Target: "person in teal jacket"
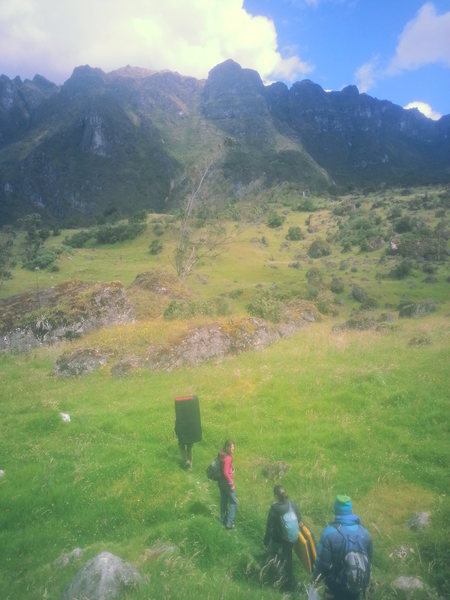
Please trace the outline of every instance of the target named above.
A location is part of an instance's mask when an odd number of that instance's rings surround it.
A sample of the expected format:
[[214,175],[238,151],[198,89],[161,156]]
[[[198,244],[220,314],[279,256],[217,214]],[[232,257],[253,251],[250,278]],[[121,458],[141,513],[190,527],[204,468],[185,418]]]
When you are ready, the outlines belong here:
[[318,548],[317,557],[312,576],[312,580],[314,584],[322,577],[325,582],[325,600],[359,600],[361,596],[365,597],[365,592],[370,579],[373,548],[370,534],[362,525],[359,517],[352,512],[352,504],[349,496],[337,495],[334,505],[335,520],[323,530]]

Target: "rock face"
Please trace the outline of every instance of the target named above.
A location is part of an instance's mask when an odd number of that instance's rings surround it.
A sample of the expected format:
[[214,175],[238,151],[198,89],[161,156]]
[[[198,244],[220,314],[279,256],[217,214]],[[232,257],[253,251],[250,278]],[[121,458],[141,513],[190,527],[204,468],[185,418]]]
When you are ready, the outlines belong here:
[[0,222],[10,223],[27,213],[41,209],[43,215],[62,221],[75,218],[81,223],[89,224],[91,214],[101,215],[107,207],[114,206],[125,215],[144,208],[162,212],[186,196],[194,154],[198,165],[209,162],[212,150],[222,149],[213,173],[208,174],[212,191],[218,183],[237,197],[243,188],[269,187],[286,182],[295,183],[299,190],[352,185],[449,183],[450,175],[450,116],[444,116],[436,123],[414,110],[406,110],[387,101],[361,94],[354,85],[337,92],[326,92],[318,85],[308,80],[295,83],[290,89],[281,82],[265,87],[258,73],[229,60],[212,69],[206,82],[168,72],[157,73],[127,68],[108,73],[87,66],[77,67],[63,86],[56,86],[37,75],[31,82],[0,76]]
[[118,557],[108,552],[103,552],[88,562],[67,587],[61,597],[61,600],[87,599],[92,600],[113,600],[118,597],[126,588],[137,586],[142,578],[135,568]]
[[75,281],[70,281],[60,285],[34,293],[23,294],[0,301],[0,351],[26,351],[39,346],[76,338],[88,332],[102,327],[133,322],[134,318],[134,311],[127,299],[125,290],[119,282],[103,283],[94,283]]
[[[219,323],[212,323],[193,328],[177,340],[161,346],[150,346],[145,356],[126,356],[114,364],[111,369],[112,375],[119,377],[128,375],[134,369],[149,369],[153,371],[171,371],[184,365],[195,366],[209,360],[219,360],[227,356],[239,354],[246,351],[262,349],[284,337],[288,337],[317,318],[316,314],[311,310],[306,310],[294,319],[276,326],[258,318],[251,318]],[[108,356],[97,350],[76,350],[63,354],[57,361],[54,372],[60,376],[77,375],[89,372],[106,363]]]

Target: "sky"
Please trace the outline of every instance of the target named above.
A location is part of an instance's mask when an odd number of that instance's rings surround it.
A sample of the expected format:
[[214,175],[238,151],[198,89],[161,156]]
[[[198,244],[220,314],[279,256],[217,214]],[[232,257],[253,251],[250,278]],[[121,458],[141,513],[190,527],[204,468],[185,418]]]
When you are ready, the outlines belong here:
[[230,57],[243,67],[257,70],[265,83],[284,81],[289,87],[296,81],[310,79],[326,90],[338,91],[348,85],[356,85],[360,92],[409,108],[415,106],[433,120],[450,113],[450,0],[110,0],[0,0],[0,74],[25,79],[40,74],[58,85],[68,79],[76,66],[88,64],[108,72],[127,65],[159,71],[167,69],[201,79],[206,78],[211,68]]

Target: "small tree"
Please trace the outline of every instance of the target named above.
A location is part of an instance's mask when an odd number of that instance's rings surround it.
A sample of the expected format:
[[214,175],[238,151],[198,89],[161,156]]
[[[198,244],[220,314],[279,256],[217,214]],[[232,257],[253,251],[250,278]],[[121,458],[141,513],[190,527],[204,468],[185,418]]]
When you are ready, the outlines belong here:
[[[203,205],[199,220],[196,214],[196,204],[202,190],[203,184],[215,161],[215,157],[213,157],[201,174],[197,187],[187,199],[186,204],[182,211],[178,238],[174,253],[174,264],[177,275],[182,279],[188,277],[200,260],[206,257],[211,258],[217,256],[221,249],[228,241],[226,230],[206,204]],[[201,224],[202,230],[198,230],[197,223]]]
[[13,236],[10,234],[3,233],[0,238],[0,286],[5,281],[12,278],[12,274],[10,269],[14,266],[13,253]]

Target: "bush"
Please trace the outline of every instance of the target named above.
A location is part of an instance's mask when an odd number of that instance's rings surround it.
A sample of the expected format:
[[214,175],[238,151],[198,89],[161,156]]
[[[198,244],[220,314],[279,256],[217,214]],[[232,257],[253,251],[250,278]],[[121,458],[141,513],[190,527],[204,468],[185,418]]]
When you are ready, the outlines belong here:
[[312,258],[319,258],[325,256],[331,255],[331,248],[329,244],[323,240],[319,239],[314,241],[313,241],[308,250],[308,255]]
[[397,280],[403,279],[409,275],[412,269],[412,265],[410,261],[405,260],[395,266],[389,273],[389,277],[395,279],[399,279]]
[[311,198],[303,198],[299,203],[296,208],[297,211],[306,212],[313,212],[317,210],[317,208],[314,202]]
[[323,314],[336,316],[337,312],[336,307],[334,303],[333,295],[329,291],[325,290],[321,290],[318,294],[316,300],[317,307],[319,311]]
[[111,244],[127,240],[134,239],[145,230],[145,223],[132,222],[130,223],[123,223],[116,225],[104,225],[98,228],[95,235],[97,243],[102,244]]
[[246,309],[250,315],[262,318],[277,323],[281,321],[283,310],[283,306],[280,300],[270,291],[268,292],[264,292],[247,305]]
[[367,291],[363,288],[359,286],[355,285],[353,285],[352,290],[352,298],[361,303],[368,300],[368,295]]
[[170,320],[175,319],[183,319],[192,318],[199,314],[202,315],[206,315],[210,316],[214,314],[214,305],[210,302],[203,302],[197,303],[193,301],[171,300],[167,306],[163,314],[164,319]]
[[403,233],[411,231],[414,225],[414,221],[408,216],[404,216],[397,221],[394,226],[394,230],[398,233]]
[[151,255],[156,255],[160,253],[162,251],[163,247],[162,243],[158,240],[154,240],[153,239],[149,247],[149,251]]
[[292,241],[296,241],[304,239],[304,236],[299,226],[290,226],[288,232],[285,238]]
[[331,282],[330,288],[333,293],[341,293],[343,292],[345,287],[343,279],[338,277],[333,277],[332,281]]
[[271,228],[277,228],[282,226],[284,222],[284,217],[275,212],[274,212],[270,214],[267,222],[267,226]]
[[87,241],[94,238],[95,234],[94,231],[84,230],[79,232],[78,232],[69,237],[65,237],[63,241],[64,244],[73,248],[81,248],[85,245]]
[[322,274],[321,272],[318,268],[314,267],[307,271],[306,275],[308,282],[309,283],[313,285],[319,285],[322,281]]
[[59,253],[52,249],[40,248],[33,259],[26,261],[23,266],[29,270],[34,270],[38,269],[42,270],[46,269],[54,271],[58,271],[58,267],[54,263],[57,258]]

